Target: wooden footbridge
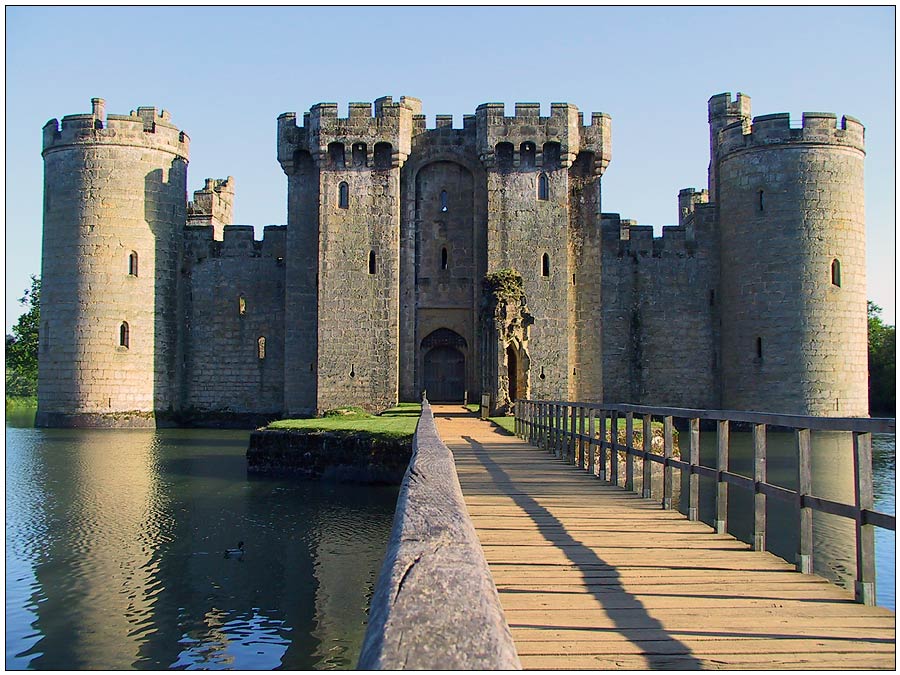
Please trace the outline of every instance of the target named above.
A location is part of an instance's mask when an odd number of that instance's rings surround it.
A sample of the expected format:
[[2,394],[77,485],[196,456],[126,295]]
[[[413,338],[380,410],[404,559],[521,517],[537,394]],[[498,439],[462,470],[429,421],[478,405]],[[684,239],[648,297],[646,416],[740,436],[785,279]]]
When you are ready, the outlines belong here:
[[[895,669],[895,614],[874,603],[874,526],[894,528],[894,517],[874,512],[871,500],[871,472],[857,471],[857,505],[845,505],[812,496],[808,488],[808,429],[796,432],[800,451],[800,490],[793,493],[765,482],[765,432],[754,426],[755,479],[700,466],[698,456],[699,423],[690,420],[681,460],[672,456],[672,419],[664,413],[665,449],[658,457],[649,446],[633,447],[634,417],[650,426],[650,415],[636,408],[627,412],[549,404],[518,408],[517,431],[537,444],[509,435],[457,405],[432,408],[437,432],[452,454],[464,502],[503,611],[480,610],[489,603],[467,597],[480,583],[449,582],[446,595],[472,610],[482,624],[506,624],[483,632],[494,641],[486,653],[506,653],[503,638],[511,636],[521,667],[529,669],[748,669]],[[402,660],[360,661],[361,667],[421,667],[429,663],[410,657],[410,649],[431,656],[433,667],[510,667],[510,661],[455,661],[433,645],[453,643],[452,632],[469,636],[479,631],[465,620],[422,620],[422,594],[436,593],[433,580],[446,577],[437,560],[445,535],[398,534],[392,545],[417,549],[393,562],[393,616],[369,630],[386,632],[392,620],[399,629]],[[689,479],[690,518],[670,508],[674,469],[717,478],[721,495],[722,483],[752,488],[755,494],[754,544],[749,545],[698,521],[695,482]],[[840,588],[811,572],[813,509],[855,516],[859,559],[856,594]],[[800,542],[796,566],[765,551],[765,498],[792,499],[800,505]],[[650,461],[661,464],[665,478],[661,496],[656,501],[615,484],[635,485],[634,459],[643,460],[648,477]],[[855,457],[871,464],[868,420],[853,431]],[[621,446],[616,434],[603,435],[602,429],[616,429],[619,414],[627,418],[627,439]],[[719,459],[728,452],[728,425],[718,422]],[[410,647],[412,622],[426,644]],[[408,593],[417,619],[399,605]],[[429,472],[411,465],[412,481]],[[627,446],[625,467],[613,461]],[[451,608],[438,598],[434,608],[445,613]],[[785,416],[769,423],[790,423]]]

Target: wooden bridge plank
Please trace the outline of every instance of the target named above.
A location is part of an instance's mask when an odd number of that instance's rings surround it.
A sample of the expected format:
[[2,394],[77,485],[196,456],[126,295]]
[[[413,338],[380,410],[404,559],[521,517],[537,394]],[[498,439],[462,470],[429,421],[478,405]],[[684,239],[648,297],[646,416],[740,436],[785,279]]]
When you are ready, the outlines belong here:
[[434,406],[439,432],[454,455],[466,503],[482,545],[524,667],[543,669],[893,669],[895,660],[895,613],[854,603],[852,593],[814,576],[797,574],[792,565],[770,554],[750,551],[750,546],[634,495],[566,464],[463,413],[461,408]]

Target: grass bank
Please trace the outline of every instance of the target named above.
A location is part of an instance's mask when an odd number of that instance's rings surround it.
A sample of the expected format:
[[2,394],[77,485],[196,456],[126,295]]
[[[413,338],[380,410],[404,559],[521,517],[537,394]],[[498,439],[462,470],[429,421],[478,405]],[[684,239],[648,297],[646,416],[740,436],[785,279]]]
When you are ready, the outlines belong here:
[[6,409],[28,409],[37,407],[37,400],[36,396],[23,397],[11,396],[6,396],[5,401],[5,405]]
[[323,417],[303,419],[286,419],[273,422],[266,429],[291,430],[310,433],[324,431],[352,434],[363,433],[387,440],[404,440],[412,438],[421,412],[421,403],[402,403],[377,415],[371,414],[357,408],[340,408],[326,412]]

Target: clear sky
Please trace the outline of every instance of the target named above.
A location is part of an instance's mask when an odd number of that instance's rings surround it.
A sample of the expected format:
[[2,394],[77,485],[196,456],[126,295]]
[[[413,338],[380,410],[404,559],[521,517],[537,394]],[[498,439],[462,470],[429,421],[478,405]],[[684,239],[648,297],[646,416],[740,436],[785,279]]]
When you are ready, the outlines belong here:
[[663,8],[411,7],[380,8],[84,7],[6,7],[6,330],[22,311],[16,300],[40,268],[42,188],[41,128],[48,119],[90,111],[90,97],[105,97],[109,113],[125,114],[143,104],[171,110],[173,122],[192,138],[188,192],[201,188],[205,177],[236,177],[235,223],[261,226],[286,222],[286,179],[276,160],[276,116],[289,110],[301,113],[317,102],[336,101],[343,117],[348,102],[403,95],[421,98],[431,127],[436,114],[453,114],[455,127],[482,102],[506,102],[509,115],[515,102],[540,102],[545,116],[552,101],[572,102],[588,116],[593,111],[611,114],[613,159],[602,181],[602,209],[657,227],[677,222],[677,191],[684,187],[705,187],[708,158],[707,99],[716,93],[741,91],[751,96],[754,116],[785,111],[798,121],[803,110],[853,115],[866,125],[866,195],[869,298],[884,308],[883,318],[893,324],[895,299],[895,11],[893,7],[789,7]]

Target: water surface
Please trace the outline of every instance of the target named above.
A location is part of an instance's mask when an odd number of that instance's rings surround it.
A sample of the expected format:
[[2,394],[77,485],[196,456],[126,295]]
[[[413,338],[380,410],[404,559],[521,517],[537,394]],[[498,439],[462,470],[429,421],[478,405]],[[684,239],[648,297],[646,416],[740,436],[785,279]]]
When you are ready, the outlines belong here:
[[[355,667],[366,623],[367,609],[391,527],[398,489],[247,476],[244,456],[249,432],[200,430],[50,430],[27,428],[27,417],[6,420],[6,668],[11,669],[334,669]],[[241,559],[226,559],[223,552],[244,540],[246,552]]]

